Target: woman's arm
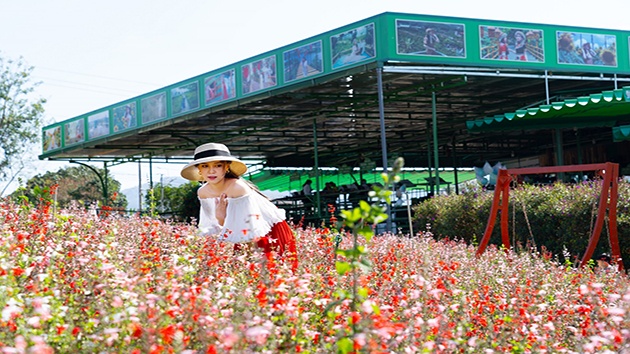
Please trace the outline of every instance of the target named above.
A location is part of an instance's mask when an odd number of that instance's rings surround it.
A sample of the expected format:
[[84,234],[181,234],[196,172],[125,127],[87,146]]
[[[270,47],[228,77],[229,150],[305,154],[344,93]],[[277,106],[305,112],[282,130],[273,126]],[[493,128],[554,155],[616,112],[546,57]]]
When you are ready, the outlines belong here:
[[223,192],[220,197],[217,199],[216,203],[215,216],[219,224],[219,225],[223,226],[224,224],[225,219],[227,215],[227,204],[228,206],[227,195]]

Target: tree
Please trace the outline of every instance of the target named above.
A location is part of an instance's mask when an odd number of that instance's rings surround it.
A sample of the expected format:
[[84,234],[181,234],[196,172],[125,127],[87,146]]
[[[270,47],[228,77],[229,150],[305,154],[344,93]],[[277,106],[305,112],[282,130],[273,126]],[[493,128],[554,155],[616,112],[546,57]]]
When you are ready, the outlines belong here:
[[[87,167],[84,166],[61,168],[56,172],[47,172],[42,175],[38,175],[28,180],[25,187],[20,188],[9,196],[13,198],[26,197],[32,202],[37,202],[41,197],[41,192],[56,187],[56,198],[58,206],[63,208],[68,206],[74,201],[78,202],[88,207],[95,204],[102,205],[104,196],[102,183],[97,175]],[[114,208],[123,209],[127,208],[127,201],[125,196],[119,192],[122,184],[108,175],[107,180],[108,198],[107,205]],[[94,168],[103,178],[105,174],[104,169]]]
[[31,145],[39,141],[43,115],[43,106],[46,100],[41,98],[37,99],[33,97],[34,88],[40,83],[31,83],[31,75],[33,68],[26,65],[21,58],[16,61],[0,57],[0,180],[12,180],[24,167],[23,155],[28,151],[33,149]]
[[177,187],[159,184],[154,187],[152,191],[145,196],[145,203],[154,209],[152,212],[171,217],[176,220],[188,222],[199,217],[199,211],[200,203],[197,197],[197,190],[201,185],[196,182],[190,182]]

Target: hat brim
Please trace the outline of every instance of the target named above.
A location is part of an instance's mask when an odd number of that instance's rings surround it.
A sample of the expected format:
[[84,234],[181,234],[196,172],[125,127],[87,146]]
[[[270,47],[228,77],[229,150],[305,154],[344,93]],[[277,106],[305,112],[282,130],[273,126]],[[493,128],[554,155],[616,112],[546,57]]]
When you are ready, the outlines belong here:
[[190,163],[183,168],[180,174],[184,178],[191,181],[203,181],[203,177],[199,174],[197,166],[198,164],[217,161],[227,161],[231,163],[229,168],[232,173],[238,176],[243,175],[247,170],[247,166],[243,162],[238,159],[234,157],[228,156],[213,156],[195,160]]

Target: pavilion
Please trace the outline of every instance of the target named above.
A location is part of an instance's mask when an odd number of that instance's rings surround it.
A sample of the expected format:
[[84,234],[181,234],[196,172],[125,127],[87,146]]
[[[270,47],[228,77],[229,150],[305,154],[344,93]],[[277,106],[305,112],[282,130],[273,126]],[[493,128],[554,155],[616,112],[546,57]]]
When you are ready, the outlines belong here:
[[403,157],[407,167],[425,169],[435,183],[431,189],[441,193],[440,178],[448,167],[456,187],[460,170],[498,161],[511,168],[612,161],[626,167],[630,162],[627,138],[630,131],[630,106],[626,86],[630,79],[630,31],[387,12],[340,27],[144,94],[44,127],[41,159],[103,163],[106,168],[121,163],[181,162],[189,160],[195,146],[209,141],[225,143],[234,154],[253,166],[249,179],[268,178],[270,169],[308,168],[319,189],[322,169],[333,168],[342,173],[371,173],[376,169],[387,169],[395,157]]

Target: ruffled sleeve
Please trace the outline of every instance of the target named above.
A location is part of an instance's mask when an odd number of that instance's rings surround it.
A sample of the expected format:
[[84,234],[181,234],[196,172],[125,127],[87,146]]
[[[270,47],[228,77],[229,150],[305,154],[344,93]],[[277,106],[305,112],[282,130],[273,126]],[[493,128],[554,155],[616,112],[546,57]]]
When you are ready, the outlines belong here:
[[216,235],[220,233],[222,226],[218,222],[216,215],[216,198],[199,198],[200,202],[200,209],[199,222],[198,226],[202,234],[207,235]]
[[267,235],[275,224],[286,219],[285,211],[276,207],[276,206],[263,196],[255,192],[251,192],[241,197],[235,198],[228,198],[227,215],[222,229],[219,236],[223,240],[236,243],[241,242],[248,242]]

